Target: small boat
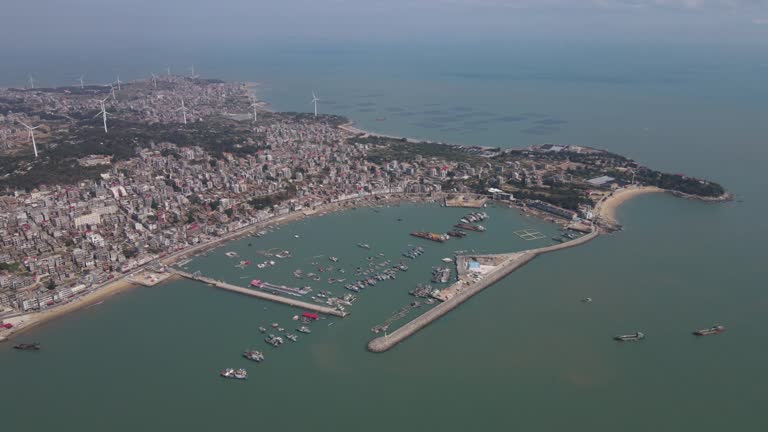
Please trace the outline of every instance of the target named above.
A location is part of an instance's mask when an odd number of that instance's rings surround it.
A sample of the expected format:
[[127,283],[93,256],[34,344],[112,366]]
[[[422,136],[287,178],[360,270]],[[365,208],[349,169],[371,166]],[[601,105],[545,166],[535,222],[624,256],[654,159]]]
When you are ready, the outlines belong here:
[[276,328],[280,326],[279,325],[278,323],[272,323],[271,326],[272,328]]
[[614,340],[619,341],[625,342],[626,341],[639,341],[644,339],[645,335],[641,332],[637,332],[633,334],[622,335],[614,336]]
[[716,325],[709,328],[704,329],[700,329],[693,332],[694,335],[699,336],[705,336],[717,334],[721,333],[725,331],[725,327],[721,325]]
[[283,332],[285,329],[281,327],[278,327],[277,330],[279,332]]
[[248,375],[246,370],[241,368],[236,370],[231,368],[228,368],[220,372],[221,377],[234,379],[243,380],[247,379]]
[[591,303],[593,301],[591,297],[585,297],[587,298],[582,298],[580,301],[584,303]]
[[333,262],[338,262],[338,258],[336,257],[332,257],[334,256],[330,257],[329,256],[329,260]]
[[248,359],[256,362],[260,362],[264,360],[264,356],[260,351],[254,350],[248,350],[243,353],[243,356]]
[[311,329],[308,327],[306,326],[302,326],[296,329],[296,330],[302,333],[306,333],[305,334],[311,333]]
[[453,259],[451,258],[445,257],[447,258],[443,258],[442,261],[446,263],[452,263],[453,261]]
[[358,243],[358,247],[365,249],[370,249],[370,245],[369,245],[365,243]]
[[18,350],[22,350],[35,351],[40,350],[40,343],[19,343],[21,344],[14,345],[13,348]]
[[261,332],[259,333],[264,333],[268,330],[265,327],[261,326],[257,329]]
[[298,340],[298,336],[294,334],[286,334],[285,337],[293,342],[297,342]]

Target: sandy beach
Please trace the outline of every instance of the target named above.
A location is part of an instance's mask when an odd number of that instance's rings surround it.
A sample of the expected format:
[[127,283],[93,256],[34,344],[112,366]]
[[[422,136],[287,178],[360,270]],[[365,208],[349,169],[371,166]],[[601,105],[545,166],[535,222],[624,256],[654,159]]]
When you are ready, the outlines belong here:
[[35,326],[52,320],[74,311],[100,302],[114,295],[136,286],[136,285],[123,277],[113,282],[108,283],[102,287],[94,291],[77,298],[68,303],[40,312],[35,312],[3,320],[14,324],[14,327],[6,331],[0,332],[0,337],[8,337],[18,334]]
[[664,192],[664,190],[657,187],[647,186],[640,187],[628,187],[613,192],[612,194],[600,201],[596,207],[596,215],[600,217],[603,221],[613,225],[618,225],[618,222],[616,218],[616,210],[621,204],[637,196],[649,193],[653,193]]

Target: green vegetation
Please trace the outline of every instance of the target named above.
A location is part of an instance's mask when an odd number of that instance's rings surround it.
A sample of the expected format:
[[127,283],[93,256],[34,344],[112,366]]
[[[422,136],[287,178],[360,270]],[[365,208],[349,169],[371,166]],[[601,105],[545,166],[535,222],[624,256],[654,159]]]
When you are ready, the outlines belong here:
[[414,161],[418,154],[424,158],[436,158],[454,162],[476,162],[478,158],[467,153],[463,147],[452,145],[425,142],[411,143],[405,141],[382,137],[368,137],[366,138],[351,138],[350,142],[376,145],[368,152],[367,159],[370,163],[381,164],[394,160],[401,161]]
[[17,262],[14,262],[10,263],[0,263],[0,271],[17,272],[18,272],[20,268],[20,264]]

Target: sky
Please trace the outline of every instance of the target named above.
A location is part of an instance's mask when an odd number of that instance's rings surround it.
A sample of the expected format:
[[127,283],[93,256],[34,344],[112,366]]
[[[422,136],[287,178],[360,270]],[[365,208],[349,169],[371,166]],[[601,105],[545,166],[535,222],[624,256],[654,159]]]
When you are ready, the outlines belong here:
[[551,41],[571,41],[674,44],[681,43],[768,44],[768,0],[269,0],[120,0],[2,0],[0,7],[0,54],[43,48],[69,51],[76,47],[91,47],[213,46],[224,43],[236,46],[276,44],[410,43],[414,42]]

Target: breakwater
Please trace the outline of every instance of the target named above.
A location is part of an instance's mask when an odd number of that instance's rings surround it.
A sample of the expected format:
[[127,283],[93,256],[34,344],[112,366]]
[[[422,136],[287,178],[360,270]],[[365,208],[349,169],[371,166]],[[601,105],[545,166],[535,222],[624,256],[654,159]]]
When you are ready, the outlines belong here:
[[182,277],[192,280],[199,281],[218,288],[266,300],[284,304],[295,307],[320,313],[341,317],[345,317],[349,314],[330,307],[306,302],[299,300],[287,298],[276,295],[234,285],[202,276],[195,275],[172,268],[172,272]]
[[498,257],[508,255],[507,259],[501,262],[498,267],[486,275],[479,281],[466,288],[449,300],[438,305],[399,328],[390,334],[371,340],[368,345],[368,350],[372,352],[384,352],[416,333],[420,330],[457,307],[479,292],[497,282],[518,268],[526,264],[539,255],[560,250],[578,246],[590,241],[599,235],[599,230],[594,226],[591,232],[579,238],[564,243],[526,251],[520,253],[502,254],[493,255]]

